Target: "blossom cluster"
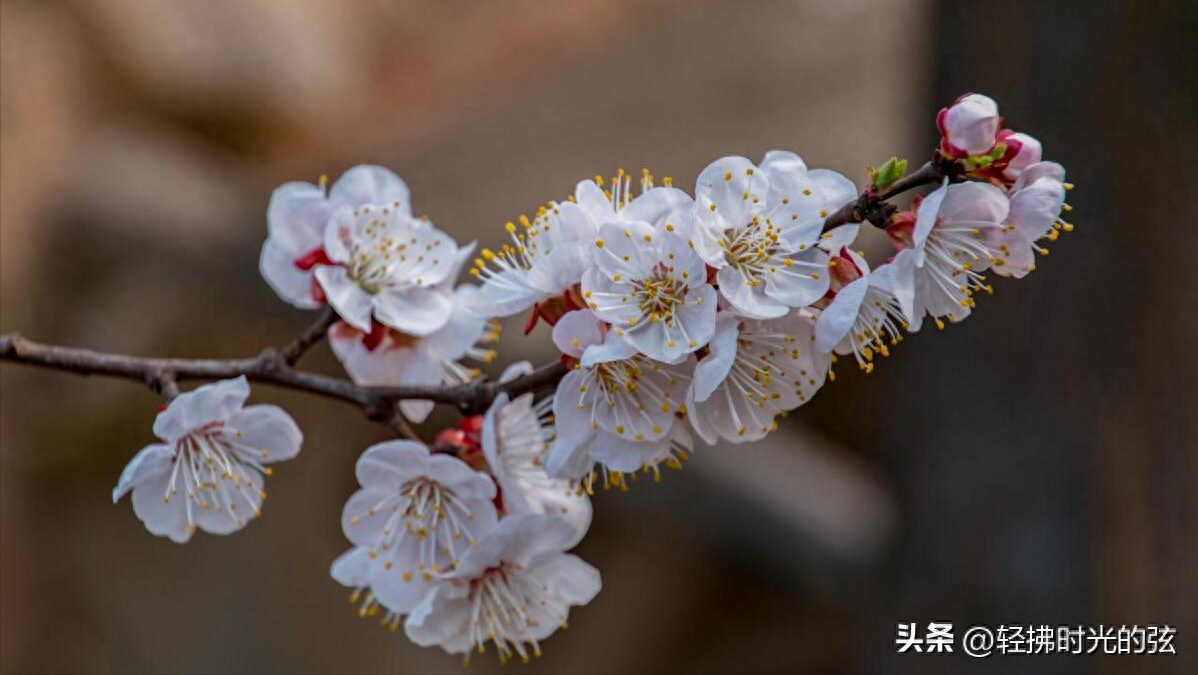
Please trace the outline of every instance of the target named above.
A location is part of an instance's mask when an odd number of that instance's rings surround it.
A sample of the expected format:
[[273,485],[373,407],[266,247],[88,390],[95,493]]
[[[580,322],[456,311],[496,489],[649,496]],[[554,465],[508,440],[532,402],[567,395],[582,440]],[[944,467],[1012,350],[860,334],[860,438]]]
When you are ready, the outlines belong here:
[[[352,547],[332,564],[332,578],[349,588],[362,616],[375,616],[416,643],[468,656],[492,645],[502,661],[540,655],[540,642],[566,623],[570,607],[588,603],[601,589],[598,571],[569,552],[589,530],[595,485],[625,489],[641,472],[660,479],[663,467],[680,468],[700,438],[705,444],[755,442],[777,429],[777,419],[804,404],[830,379],[840,356],[867,372],[904,337],[930,319],[940,328],[970,316],[978,291],[993,292],[986,274],[1022,278],[1068,224],[1061,219],[1067,185],[1061,165],[1041,160],[1042,145],[1028,134],[1004,129],[993,99],[970,93],[939,113],[936,188],[883,224],[896,253],[872,268],[854,245],[860,225],[829,218],[859,198],[854,182],[832,170],[811,168],[793,151],[771,150],[758,163],[737,155],[717,159],[701,171],[690,193],[646,171],[582,180],[570,195],[506,224],[507,241],[494,249],[483,247],[469,269],[477,284],[456,285],[476,246],[459,244],[411,208],[409,187],[381,166],[355,166],[333,184],[285,183],[270,198],[260,272],[283,300],[305,310],[329,305],[337,315],[326,336],[350,378],[360,385],[456,385],[482,377],[479,365],[493,361],[502,317],[527,314],[525,334],[544,320],[567,371],[550,397],[498,395],[485,414],[466,417],[427,444],[410,438],[379,443],[362,453],[355,468],[360,487],[344,506],[341,525]],[[161,443],[147,446],[129,463],[113,493],[114,502],[131,491],[134,511],[152,533],[185,543],[197,529],[228,535],[260,514],[271,463],[296,457],[303,438],[293,419],[275,406],[245,406],[250,390],[244,377],[206,385],[172,398],[153,424]],[[413,423],[425,421],[434,403],[404,400],[397,411]],[[523,362],[503,371],[501,385],[532,371]],[[878,195],[876,184],[859,199]]]

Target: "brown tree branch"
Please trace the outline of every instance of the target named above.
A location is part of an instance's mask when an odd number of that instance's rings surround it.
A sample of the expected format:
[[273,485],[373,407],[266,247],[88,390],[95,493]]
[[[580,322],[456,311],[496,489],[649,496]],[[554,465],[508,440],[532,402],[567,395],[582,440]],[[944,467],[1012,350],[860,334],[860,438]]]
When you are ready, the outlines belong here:
[[269,347],[253,358],[221,360],[211,359],[147,358],[39,343],[15,333],[0,336],[0,360],[86,375],[98,374],[139,381],[169,398],[178,392],[177,382],[185,380],[220,380],[244,375],[250,380],[327,397],[359,406],[371,419],[394,425],[395,406],[400,400],[421,399],[454,406],[464,414],[479,414],[486,409],[501,390],[514,397],[554,385],[566,372],[565,366],[557,362],[546,365],[529,374],[503,384],[482,380],[454,386],[362,386],[345,379],[326,376],[297,369],[288,362],[288,354],[294,360],[316,341],[312,336],[327,329],[326,317],[322,317],[300,337],[283,347]]

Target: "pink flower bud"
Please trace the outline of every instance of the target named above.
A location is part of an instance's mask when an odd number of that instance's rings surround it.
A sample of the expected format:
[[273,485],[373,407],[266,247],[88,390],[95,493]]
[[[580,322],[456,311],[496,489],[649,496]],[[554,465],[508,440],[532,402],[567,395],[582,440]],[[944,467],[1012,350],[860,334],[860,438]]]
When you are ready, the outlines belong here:
[[1042,155],[1042,145],[1036,138],[1024,133],[1004,130],[998,134],[998,140],[1007,146],[1009,150],[1005,154],[1007,161],[1003,173],[1003,177],[1008,184],[1013,183],[1026,168],[1041,161]]
[[994,100],[982,94],[966,94],[960,98],[951,106],[940,111],[937,118],[937,124],[940,130],[943,149],[949,154],[960,157],[984,154],[988,152],[994,147],[1001,120],[998,114],[998,106]]

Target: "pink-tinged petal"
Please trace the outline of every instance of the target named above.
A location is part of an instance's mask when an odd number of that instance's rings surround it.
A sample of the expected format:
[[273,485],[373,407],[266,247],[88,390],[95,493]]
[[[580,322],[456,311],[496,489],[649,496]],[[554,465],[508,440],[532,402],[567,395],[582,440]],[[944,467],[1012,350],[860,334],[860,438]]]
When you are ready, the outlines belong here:
[[979,94],[970,94],[962,98],[948,108],[943,120],[948,142],[970,155],[985,154],[994,146],[1000,122],[997,103],[989,97]]
[[1034,164],[1030,166],[1022,172],[1010,190],[1014,192],[1021,190],[1025,186],[1030,184],[1043,178],[1050,178],[1060,182],[1065,180],[1066,173],[1064,167],[1058,163],[1045,161]]
[[160,444],[153,444],[145,447],[136,454],[123,470],[119,478],[117,486],[113,489],[112,496],[114,504],[137,485],[170,472],[175,452],[168,446]]
[[404,290],[392,289],[384,289],[372,297],[374,313],[380,322],[407,334],[415,336],[427,336],[445,326],[449,320],[452,309],[452,301],[446,294],[436,289],[428,288],[409,288]]
[[363,342],[364,334],[343,324],[336,324],[329,329],[327,334],[330,347],[352,380],[358,384],[368,386],[392,386],[400,383],[400,377],[413,353],[412,348],[395,348],[389,339],[385,339],[374,349],[367,349]]
[[335,207],[345,206],[356,207],[367,204],[397,208],[394,203],[399,202],[399,209],[403,215],[411,215],[410,190],[404,181],[392,171],[383,167],[368,165],[358,165],[345,172],[332,187],[329,194],[329,199]]
[[1062,183],[1054,178],[1046,177],[1037,180],[1011,195],[1009,221],[1027,241],[1034,241],[1049,234],[1060,215],[1065,199],[1065,191]]
[[313,297],[311,290],[311,272],[299,269],[295,263],[295,257],[281,247],[275,240],[268,238],[264,244],[260,255],[259,268],[264,278],[281,299],[300,309],[314,309],[323,304]]
[[321,265],[316,268],[314,273],[331,306],[344,321],[360,331],[367,332],[371,331],[371,318],[373,298],[359,287],[349,276],[344,267]]
[[703,401],[710,397],[715,388],[725,380],[732,366],[736,355],[739,318],[722,313],[718,318],[713,336],[709,344],[709,353],[699,361],[695,369],[691,388],[694,400]]
[[244,408],[229,417],[226,427],[226,434],[232,444],[246,448],[254,453],[254,460],[261,463],[270,463],[294,458],[299,452],[303,439],[302,433],[295,421],[280,407],[272,405],[255,405]]

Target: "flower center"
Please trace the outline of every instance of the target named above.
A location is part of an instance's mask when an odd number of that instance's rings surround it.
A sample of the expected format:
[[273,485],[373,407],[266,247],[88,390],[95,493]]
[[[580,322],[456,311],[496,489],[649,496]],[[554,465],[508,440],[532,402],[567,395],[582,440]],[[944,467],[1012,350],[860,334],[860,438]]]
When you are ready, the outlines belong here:
[[541,652],[538,641],[529,635],[529,629],[539,625],[532,615],[533,601],[545,604],[539,599],[538,589],[529,584],[515,569],[504,563],[497,568],[488,570],[483,577],[472,581],[469,596],[471,608],[469,631],[470,644],[480,653],[485,653],[485,643],[489,641],[494,643],[501,664],[506,664],[514,655],[518,655],[524,663],[528,663],[532,656],[540,656]]
[[651,321],[672,320],[676,308],[685,304],[686,287],[679,279],[675,278],[665,264],[659,264],[657,268],[649,277],[634,281],[634,295],[638,303],[641,316],[647,316]]
[[[408,542],[415,542],[417,554],[417,568],[399,570],[404,581],[411,581],[414,574],[420,574],[425,581],[431,580],[433,575],[443,571],[437,561],[448,555],[452,566],[457,567],[464,535],[468,546],[475,544],[469,528],[474,514],[449,488],[424,476],[403,484],[397,493],[389,495],[370,507],[366,513],[352,515],[349,522],[354,525],[363,518],[385,517],[386,521],[374,545],[367,551],[372,560]],[[391,569],[392,562],[384,563],[385,569]]]
[[246,518],[259,516],[262,502],[266,496],[252,479],[253,469],[268,476],[272,471],[260,463],[267,455],[266,451],[257,451],[239,441],[240,431],[225,429],[223,422],[214,422],[198,428],[176,442],[174,464],[163,498],[164,505],[169,503],[182,486],[186,497],[186,516],[190,529],[194,530],[198,511],[214,511],[220,514],[227,514],[239,528],[243,526]]

